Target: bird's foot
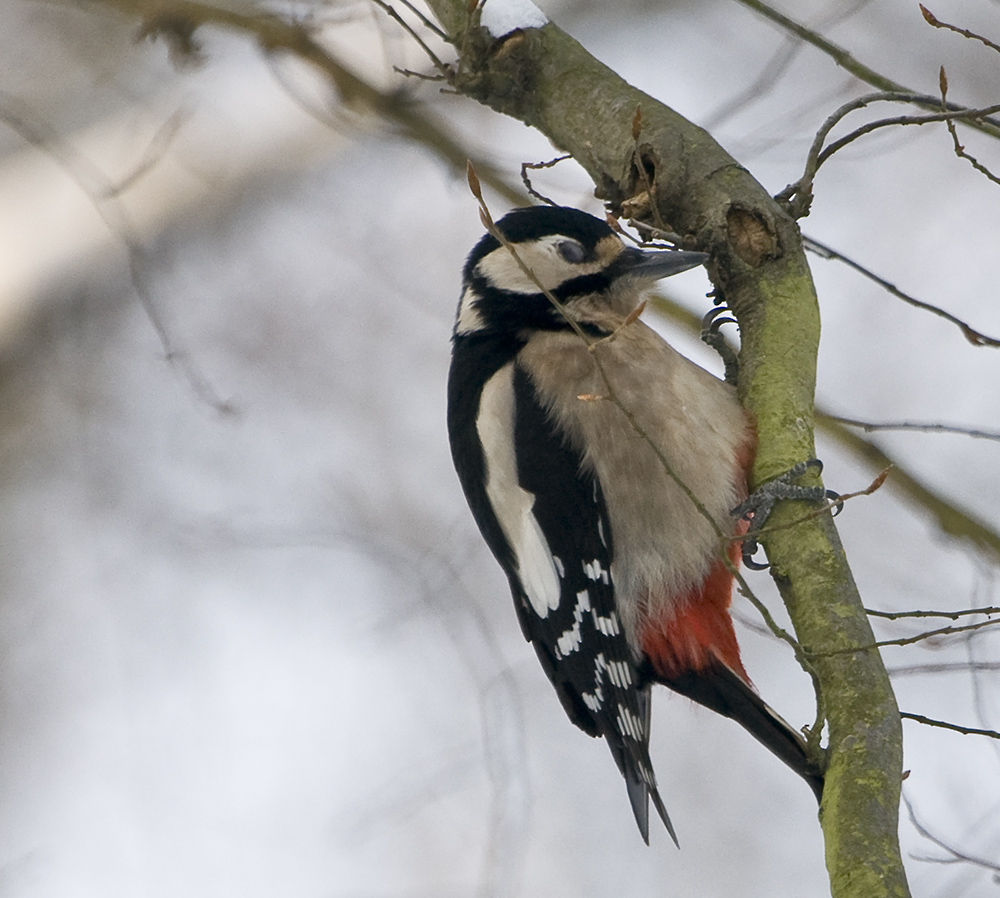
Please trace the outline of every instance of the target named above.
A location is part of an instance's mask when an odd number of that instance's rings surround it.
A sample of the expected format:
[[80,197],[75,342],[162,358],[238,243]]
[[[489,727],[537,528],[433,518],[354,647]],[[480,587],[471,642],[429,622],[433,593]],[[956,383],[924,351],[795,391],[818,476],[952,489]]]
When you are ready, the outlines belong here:
[[[838,500],[840,495],[823,487],[804,487],[791,482],[815,467],[817,475],[822,472],[823,464],[819,459],[813,458],[796,464],[777,477],[763,484],[731,512],[733,516],[749,521],[749,526],[743,538],[741,554],[744,565],[750,570],[765,570],[769,564],[755,561],[754,557],[759,547],[756,537],[765,524],[775,502],[781,499],[789,499],[811,501]],[[838,514],[844,503],[838,503],[834,510],[834,515]]]
[[722,358],[725,369],[724,380],[735,387],[738,377],[739,366],[737,354],[720,331],[721,326],[728,323],[737,323],[728,308],[723,305],[714,307],[703,317],[700,336],[701,340],[717,352]]

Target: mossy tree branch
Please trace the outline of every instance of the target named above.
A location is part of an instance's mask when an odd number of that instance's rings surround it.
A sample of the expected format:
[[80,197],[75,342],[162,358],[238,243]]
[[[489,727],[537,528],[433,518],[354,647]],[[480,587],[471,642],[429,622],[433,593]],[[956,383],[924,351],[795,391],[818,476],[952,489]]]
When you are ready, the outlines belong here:
[[[743,348],[739,388],[741,399],[756,419],[761,443],[752,477],[758,483],[813,455],[813,400],[819,331],[818,304],[797,227],[764,190],[708,133],[628,84],[553,24],[519,31],[495,41],[484,29],[468,26],[466,0],[429,0],[429,5],[462,54],[453,85],[463,93],[540,130],[587,169],[601,197],[616,207],[644,192],[645,178],[636,163],[636,148],[651,184],[656,214],[691,247],[711,252],[710,276],[740,321]],[[829,763],[822,815],[832,894],[837,898],[909,895],[896,838],[902,757],[899,713],[891,687],[877,650],[845,654],[817,654],[813,662],[821,684],[829,725]],[[822,653],[871,644],[875,641],[832,520],[824,515],[792,529],[774,531],[764,540],[775,577],[805,651]],[[787,501],[775,509],[772,522],[778,526],[803,513]],[[637,141],[631,130],[637,108],[641,108],[641,130]]]

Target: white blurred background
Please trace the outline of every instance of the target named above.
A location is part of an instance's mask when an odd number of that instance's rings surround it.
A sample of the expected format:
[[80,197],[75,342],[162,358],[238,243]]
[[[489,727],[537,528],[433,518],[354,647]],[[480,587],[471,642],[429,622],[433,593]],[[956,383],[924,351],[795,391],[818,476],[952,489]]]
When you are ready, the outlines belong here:
[[[648,849],[636,832],[623,785],[606,747],[570,725],[516,623],[505,581],[476,532],[451,468],[444,423],[444,387],[461,263],[482,229],[462,176],[385,123],[345,108],[300,62],[262,55],[244,36],[204,30],[201,64],[172,65],[165,45],[137,39],[138,24],[100,6],[3,0],[0,36],[0,778],[0,895],[5,897],[330,896],[800,896],[827,893],[822,841],[810,792],[736,726],[661,690],[655,698],[653,760],[683,848],[655,829]],[[872,89],[736,2],[675,3],[545,0],[543,10],[626,78],[707,128],[773,193],[798,177],[815,130],[838,105]],[[990,335],[1000,336],[1000,190],[955,155],[944,127],[927,125],[866,136],[821,168],[806,232]],[[825,325],[817,401],[832,412],[873,421],[923,420],[1000,430],[1000,350],[972,347],[952,324],[902,304],[836,263],[813,259]],[[997,557],[944,537],[924,510],[899,497],[891,481],[880,493],[849,504],[838,523],[867,606],[884,610],[998,606]],[[415,45],[367,1],[277,6],[283,14],[313,20],[333,52],[383,89],[400,88],[516,183],[520,164],[556,155],[544,138],[473,103],[392,73],[392,65],[428,70]],[[977,106],[1000,101],[1000,53],[927,26],[914,3],[810,1],[784,7],[889,77],[933,95],[944,63],[953,100]],[[1000,865],[1000,743],[904,722],[908,796],[923,827],[960,852]],[[1000,635],[990,631],[885,650],[902,709],[975,727],[1000,728]],[[915,476],[994,528],[1000,528],[999,444],[947,434],[881,433],[870,436]],[[747,602],[735,600],[747,668],[766,699],[796,725],[812,722],[811,686],[786,649],[765,634]],[[932,863],[952,855],[922,837],[903,813],[900,833],[917,898],[1000,895],[994,871],[971,863]],[[561,202],[600,212],[583,173],[566,163],[535,175],[536,187]],[[1000,41],[1000,3],[941,0],[935,14]],[[875,472],[821,439],[827,484],[845,493],[866,486]],[[670,296],[701,313],[710,287],[701,271],[667,281]],[[967,149],[1000,171],[1000,145],[963,128]],[[911,635],[948,620],[875,623],[882,639]],[[714,371],[720,363],[688,334],[665,329],[668,338]],[[751,584],[778,610],[767,574],[753,574]],[[496,216],[508,203],[488,193]]]

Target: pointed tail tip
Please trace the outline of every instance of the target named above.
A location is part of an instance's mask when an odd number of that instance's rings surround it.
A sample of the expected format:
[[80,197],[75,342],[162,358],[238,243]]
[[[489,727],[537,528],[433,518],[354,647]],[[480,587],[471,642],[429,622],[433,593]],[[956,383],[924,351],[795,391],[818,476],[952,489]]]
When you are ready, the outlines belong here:
[[654,787],[651,791],[651,796],[655,807],[667,831],[678,850],[680,848],[679,841],[671,821],[667,813],[664,805],[659,795],[658,790]]
[[634,816],[641,836],[645,844],[649,846],[649,799],[651,798],[658,814],[675,846],[679,848],[679,841],[671,821],[655,785],[651,787],[644,782],[639,780],[632,782],[627,782],[628,792]]

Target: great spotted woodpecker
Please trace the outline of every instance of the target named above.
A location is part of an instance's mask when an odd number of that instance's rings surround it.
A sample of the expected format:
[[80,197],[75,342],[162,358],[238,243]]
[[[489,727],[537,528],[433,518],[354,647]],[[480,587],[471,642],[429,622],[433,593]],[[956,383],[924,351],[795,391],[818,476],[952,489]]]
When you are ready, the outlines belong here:
[[[708,257],[701,253],[641,250],[626,246],[606,223],[577,209],[533,206],[512,211],[496,224],[509,247],[487,233],[468,256],[455,328],[448,388],[448,428],[455,467],[478,527],[508,577],[522,630],[533,646],[570,719],[588,734],[605,737],[625,781],[637,825],[647,844],[649,797],[675,843],[676,835],[659,794],[649,755],[651,683],[658,682],[736,721],[808,781],[819,798],[823,776],[807,755],[803,738],[765,704],[752,688],[741,660],[729,610],[733,578],[721,555],[740,561],[739,541],[724,550],[719,535],[739,536],[744,526],[732,511],[747,499],[747,473],[757,447],[754,429],[731,387],[680,355],[634,315],[643,294],[656,280],[702,264]],[[668,466],[702,507],[667,473]]]

